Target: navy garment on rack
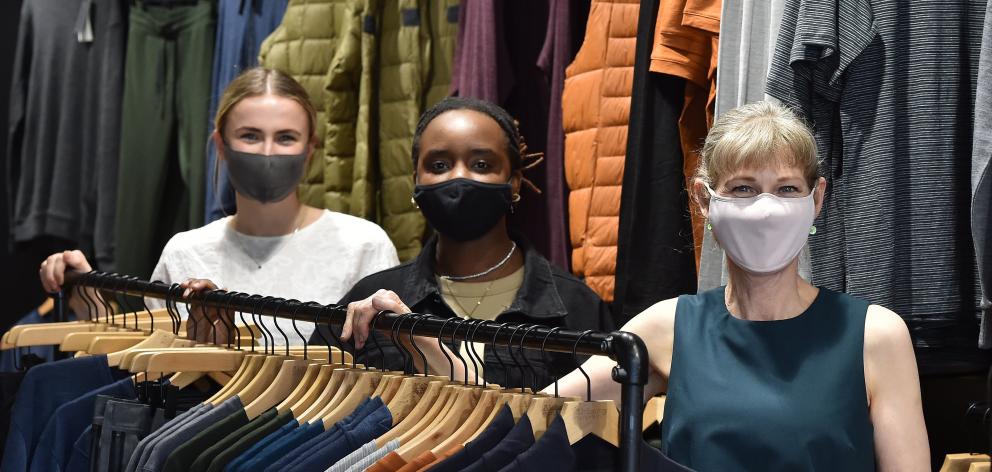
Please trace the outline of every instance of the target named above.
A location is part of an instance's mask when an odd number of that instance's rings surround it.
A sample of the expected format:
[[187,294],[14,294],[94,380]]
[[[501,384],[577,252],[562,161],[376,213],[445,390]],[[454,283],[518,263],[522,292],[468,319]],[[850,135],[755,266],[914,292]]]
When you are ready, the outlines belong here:
[[194,420],[205,412],[213,407],[211,404],[200,404],[177,416],[153,432],[139,443],[132,454],[131,458],[128,462],[125,472],[135,472],[139,464],[143,463],[147,458],[157,441],[180,426]]
[[[219,0],[218,7],[209,118],[214,119],[220,98],[228,84],[243,71],[257,65],[261,43],[281,22],[287,6],[287,0]],[[225,163],[217,161],[216,149],[212,140],[207,145],[205,168],[206,172],[205,224],[236,213],[235,193],[229,181]],[[213,128],[213,123],[206,124]]]
[[[323,424],[319,419],[314,423],[301,424],[300,427],[281,438],[261,451],[251,460],[243,466],[248,470],[256,471],[261,470],[270,470],[270,466],[286,456],[292,451],[309,440],[324,432]],[[278,467],[273,470],[280,470]]]
[[512,462],[518,456],[534,445],[535,441],[533,431],[529,418],[525,414],[498,444],[486,452],[477,460],[463,470],[467,472],[497,472]]
[[[378,396],[364,401],[349,415],[316,437],[309,440],[287,454],[281,459],[270,466],[279,470],[290,469],[302,457],[316,452],[319,448],[321,444],[338,436],[345,430],[349,430],[359,423],[366,417],[383,405],[382,401]],[[247,467],[240,470],[247,472]]]
[[514,426],[513,416],[509,406],[503,406],[490,424],[473,440],[464,445],[463,449],[429,469],[432,472],[459,472],[478,460],[485,452],[494,448],[507,434]]
[[[22,357],[28,355],[33,355],[42,361],[49,362],[55,360],[55,346],[49,345],[35,346],[0,351],[0,372],[14,372],[19,370],[18,367],[25,368],[22,364]],[[41,316],[37,310],[32,310],[17,321],[13,326],[39,324],[55,322],[57,318],[53,313],[49,313],[48,316]],[[75,321],[76,317],[70,313],[65,321]]]
[[298,422],[295,419],[288,422],[280,428],[275,431],[270,433],[239,455],[224,468],[225,471],[239,471],[245,463],[251,460],[260,452],[280,438],[288,434],[299,426]]
[[[388,408],[379,401],[380,406],[366,416],[352,428],[342,427],[341,434],[318,444],[300,456],[298,461],[290,464],[287,468],[295,472],[322,472],[364,444],[388,432],[392,425],[392,415]],[[283,469],[269,467],[274,471]]]
[[176,448],[213,424],[243,408],[242,402],[238,396],[234,396],[188,421],[181,423],[174,429],[163,435],[151,446],[146,459],[138,464],[137,470],[141,472],[158,472],[162,470],[169,455]]
[[613,313],[618,327],[657,302],[683,294],[696,292],[696,273],[693,236],[685,178],[679,123],[685,95],[685,79],[649,71],[659,5],[657,0],[641,0],[639,13],[632,94],[620,205]]
[[104,354],[86,357],[75,358],[38,365],[29,370],[22,381],[12,412],[12,417],[0,470],[10,472],[27,470],[35,449],[48,421],[60,406],[88,392],[116,381]]
[[[65,468],[70,458],[75,442],[91,422],[96,396],[101,395],[130,399],[137,397],[133,380],[129,377],[88,392],[58,407],[52,415],[40,437],[30,464],[31,472],[59,471]],[[72,382],[76,379],[68,378],[64,382]]]

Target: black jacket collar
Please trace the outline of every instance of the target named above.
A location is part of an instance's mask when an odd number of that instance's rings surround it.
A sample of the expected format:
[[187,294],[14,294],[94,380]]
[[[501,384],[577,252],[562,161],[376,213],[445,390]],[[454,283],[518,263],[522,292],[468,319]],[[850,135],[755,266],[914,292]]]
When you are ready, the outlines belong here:
[[[550,263],[540,255],[523,237],[513,234],[512,238],[524,255],[524,279],[514,301],[505,313],[518,313],[533,318],[543,318],[564,317],[567,312],[554,279]],[[440,294],[434,269],[437,241],[437,237],[433,236],[425,245],[416,259],[410,262],[411,266],[407,271],[403,285],[403,293],[398,293],[401,299],[411,302],[411,309],[429,298],[440,299]]]

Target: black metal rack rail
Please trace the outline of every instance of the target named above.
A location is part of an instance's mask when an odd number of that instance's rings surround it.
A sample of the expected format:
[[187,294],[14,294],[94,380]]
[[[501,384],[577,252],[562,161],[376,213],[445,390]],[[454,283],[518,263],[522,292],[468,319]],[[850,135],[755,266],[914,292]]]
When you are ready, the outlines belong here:
[[[641,440],[643,405],[643,391],[648,375],[648,355],[643,341],[636,335],[626,332],[583,332],[542,327],[531,329],[525,339],[513,339],[513,328],[482,324],[472,331],[496,345],[558,352],[608,356],[619,364],[612,371],[612,378],[621,385],[621,407],[620,446],[622,471],[638,471]],[[325,306],[312,302],[282,301],[278,303],[259,303],[260,295],[215,291],[183,297],[183,291],[175,285],[146,281],[131,277],[100,272],[81,273],[69,271],[65,278],[65,288],[84,286],[127,295],[164,299],[185,303],[195,303],[218,309],[226,309],[312,323],[316,318],[339,327],[345,322],[346,307],[334,305]],[[422,317],[411,327],[403,327],[403,332],[419,336],[437,338],[444,327],[446,319],[438,317]],[[399,319],[410,314],[383,313],[373,320],[373,328],[389,335]]]

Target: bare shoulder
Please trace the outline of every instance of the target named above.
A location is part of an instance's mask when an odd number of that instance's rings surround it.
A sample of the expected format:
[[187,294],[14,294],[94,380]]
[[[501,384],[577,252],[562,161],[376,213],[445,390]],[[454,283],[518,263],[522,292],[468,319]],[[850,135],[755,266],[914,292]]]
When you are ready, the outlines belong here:
[[678,298],[673,298],[656,303],[634,317],[621,330],[636,334],[644,341],[648,351],[651,364],[657,372],[666,379],[671,368],[672,352],[674,344],[675,317]]
[[896,313],[884,307],[877,305],[870,305],[867,311],[865,323],[865,355],[895,350],[897,351],[907,349],[911,352],[911,343],[908,329],[904,320]]

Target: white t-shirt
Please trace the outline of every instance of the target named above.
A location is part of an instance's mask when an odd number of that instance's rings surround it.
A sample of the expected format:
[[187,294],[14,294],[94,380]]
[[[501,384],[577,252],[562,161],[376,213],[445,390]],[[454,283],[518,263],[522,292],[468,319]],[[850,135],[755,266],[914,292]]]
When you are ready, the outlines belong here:
[[[318,220],[290,235],[270,237],[249,236],[235,231],[228,216],[200,228],[176,234],[166,245],[150,280],[168,283],[180,283],[190,278],[208,279],[224,290],[330,304],[338,302],[354,284],[366,276],[399,264],[395,247],[379,225],[357,217],[325,210]],[[288,338],[289,344],[298,345],[303,343],[290,320],[282,319],[277,321]],[[277,345],[285,345],[286,341],[272,323],[272,316],[260,317],[267,330],[271,332]],[[297,322],[298,330],[308,339],[314,328],[313,323]],[[148,300],[149,307],[165,307],[163,300]],[[245,314],[245,321],[252,322],[250,314]],[[240,326],[241,320],[238,314],[236,321]],[[185,318],[184,306],[179,304]]]

